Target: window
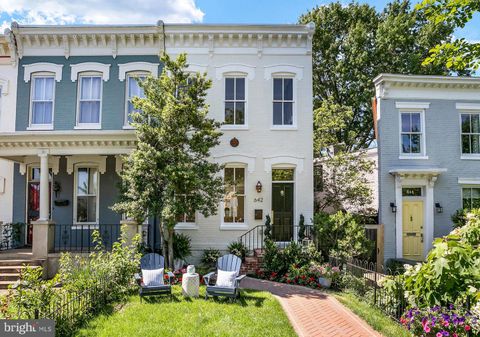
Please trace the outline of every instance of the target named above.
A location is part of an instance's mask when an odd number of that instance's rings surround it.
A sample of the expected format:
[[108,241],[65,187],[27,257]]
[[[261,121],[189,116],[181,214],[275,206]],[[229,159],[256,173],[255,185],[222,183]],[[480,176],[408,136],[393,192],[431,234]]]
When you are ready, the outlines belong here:
[[[195,223],[195,211],[192,211],[181,214],[178,216],[177,217],[177,222],[182,223]],[[186,199],[188,197],[185,195],[181,195],[181,197]]]
[[273,78],[273,125],[294,125],[293,116],[293,78]]
[[480,113],[461,113],[461,132],[462,150],[462,154],[480,154]]
[[143,73],[139,74],[132,73],[127,75],[127,83],[126,106],[126,120],[125,125],[129,125],[132,121],[131,114],[134,112],[141,112],[135,109],[132,102],[133,97],[145,98],[144,90],[140,87],[138,81],[144,81],[147,75]]
[[280,181],[287,182],[294,181],[294,169],[273,169],[272,172],[272,181]]
[[245,209],[245,168],[233,167],[228,167],[224,169],[224,175],[225,189],[226,193],[224,199],[224,223],[242,223],[246,220],[244,219]]
[[246,123],[245,113],[246,109],[245,88],[245,77],[226,77],[225,80],[225,125],[245,125]]
[[33,77],[32,81],[31,100],[31,107],[30,126],[37,128],[51,128],[53,123],[54,97],[55,84],[53,75],[39,75]]
[[92,127],[99,126],[100,122],[102,87],[102,79],[101,75],[81,75],[79,82],[79,101],[77,121],[78,126]]
[[323,166],[318,164],[314,166],[314,192],[323,192],[323,170]]
[[89,167],[78,167],[75,172],[76,174],[76,212],[75,219],[77,223],[97,223],[98,207],[99,174],[97,168]]
[[403,154],[421,154],[423,150],[422,147],[422,136],[421,113],[419,112],[406,112],[401,114],[401,150]]
[[463,208],[469,209],[478,208],[480,207],[480,187],[465,187],[467,188],[462,188],[462,198]]

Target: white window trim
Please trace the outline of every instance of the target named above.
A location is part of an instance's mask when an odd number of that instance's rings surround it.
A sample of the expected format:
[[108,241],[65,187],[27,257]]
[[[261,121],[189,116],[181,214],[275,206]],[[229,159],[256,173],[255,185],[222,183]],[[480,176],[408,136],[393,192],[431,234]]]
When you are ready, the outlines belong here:
[[208,67],[207,65],[197,64],[190,63],[186,69],[185,71],[189,73],[194,73],[192,74],[198,73],[202,74],[207,73],[207,69]]
[[[38,72],[31,75],[32,80],[30,87],[30,95],[29,118],[29,125],[26,130],[54,130],[55,104],[55,98],[56,90],[55,77],[56,75],[50,72]],[[53,88],[52,101],[52,118],[51,123],[47,124],[32,124],[33,105],[33,101],[34,85],[35,81],[33,79],[36,77],[47,77],[54,78]]]
[[220,210],[221,219],[220,230],[246,230],[249,228],[248,223],[247,199],[248,191],[248,167],[243,163],[227,163],[221,173],[224,181],[225,168],[243,168],[245,175],[244,188],[245,188],[243,196],[244,196],[244,222],[225,222],[224,219],[225,215],[224,208],[225,204],[222,200],[220,204],[221,212]]
[[1,95],[4,96],[8,95],[9,89],[9,81],[6,79],[4,79],[0,78]]
[[461,185],[479,185],[480,187],[480,178],[465,178],[459,177],[458,180],[458,184]]
[[129,82],[129,78],[132,77],[147,76],[151,75],[151,73],[144,71],[131,71],[125,74],[124,73],[125,79],[125,105],[124,122],[123,129],[133,129],[133,126],[130,125],[128,121],[128,104],[129,96],[128,98]]
[[143,73],[147,73],[154,77],[158,77],[158,69],[159,65],[158,63],[140,62],[131,62],[129,63],[119,64],[119,81],[125,81],[130,73],[136,72]]
[[[271,81],[271,110],[270,121],[271,125],[270,130],[274,131],[283,130],[298,130],[297,123],[297,106],[298,102],[297,95],[297,87],[298,85],[297,76],[291,73],[277,73],[272,74]],[[273,80],[278,78],[284,79],[288,78],[292,79],[293,90],[292,113],[292,125],[273,125],[273,103],[275,102],[274,97],[274,82]],[[286,101],[282,100],[282,102],[290,102]]]
[[271,79],[276,76],[291,76],[295,78],[295,79],[299,81],[303,79],[303,68],[295,65],[285,64],[280,64],[278,65],[270,65],[264,67],[264,77],[267,81]]
[[264,157],[264,168],[266,173],[271,173],[272,168],[295,168],[295,173],[302,173],[304,169],[304,163],[305,157],[296,157],[285,155],[281,155],[279,156],[274,156]]
[[[199,227],[196,220],[195,222],[178,222],[175,226],[175,230],[198,230],[199,228]],[[195,218],[197,218],[197,215],[195,215]]]
[[84,72],[78,75],[77,94],[76,120],[76,124],[73,129],[101,129],[102,121],[103,96],[103,83],[101,83],[100,88],[100,96],[99,119],[99,123],[79,123],[80,106],[81,84],[81,78],[83,77],[102,76],[97,72]]
[[78,79],[80,73],[88,72],[92,72],[101,73],[101,78],[102,76],[103,81],[109,81],[109,76],[110,64],[99,63],[95,62],[83,62],[85,63],[71,64],[71,81],[75,83]]
[[[227,100],[225,96],[226,80],[228,78],[233,78],[235,79],[240,78],[244,78],[245,86],[244,91],[245,89],[244,108],[244,124],[222,124],[220,130],[249,130],[248,121],[248,74],[241,72],[225,72],[223,79],[223,119],[225,123],[225,105]],[[242,102],[239,100],[228,100],[235,102]],[[235,85],[236,87],[236,82]],[[235,93],[235,88],[234,91]]]
[[424,110],[429,108],[430,107],[430,103],[428,102],[395,102],[396,108],[399,109],[410,110],[408,109],[419,110]]
[[[82,229],[81,225],[99,225],[99,221],[100,199],[100,171],[98,165],[92,164],[74,164],[74,181],[73,212],[73,224],[79,226],[73,226],[72,229]],[[78,190],[77,192],[78,186],[78,168],[93,168],[97,169],[98,177],[97,182],[96,205],[96,222],[77,222],[77,204]]]
[[470,103],[457,103],[456,108],[459,113],[459,128],[460,140],[459,144],[461,157],[460,155],[460,160],[480,160],[480,153],[463,153],[463,147],[462,134],[463,136],[462,127],[462,114],[476,114],[480,115],[480,104]]
[[41,63],[36,63],[25,65],[23,65],[24,69],[24,80],[27,84],[29,82],[33,73],[42,72],[46,72],[53,73],[57,82],[60,82],[62,79],[62,70],[63,66],[62,64],[58,64],[48,63],[43,62]]
[[226,65],[218,66],[216,68],[216,78],[217,80],[221,80],[227,75],[225,74],[230,74],[241,73],[246,74],[246,78],[249,80],[253,80],[255,77],[255,66],[253,66],[245,64],[224,64]]
[[[426,153],[426,137],[425,114],[425,110],[421,108],[399,108],[398,118],[399,124],[398,122],[399,127],[398,131],[399,147],[399,160],[425,160],[429,159]],[[421,153],[415,154],[403,153],[402,144],[402,122],[401,118],[403,113],[420,113],[421,131]]]

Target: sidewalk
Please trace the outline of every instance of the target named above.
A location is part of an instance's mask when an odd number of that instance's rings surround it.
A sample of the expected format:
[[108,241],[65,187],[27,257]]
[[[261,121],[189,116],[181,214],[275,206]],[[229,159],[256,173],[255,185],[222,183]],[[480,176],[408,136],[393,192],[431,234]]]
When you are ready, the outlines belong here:
[[381,334],[375,331],[356,315],[342,305],[333,297],[321,291],[300,286],[290,285],[251,278],[247,277],[241,282],[241,287],[251,289],[266,291],[270,292],[277,297],[290,320],[295,330],[300,337],[308,337],[312,336],[321,337],[381,337]]

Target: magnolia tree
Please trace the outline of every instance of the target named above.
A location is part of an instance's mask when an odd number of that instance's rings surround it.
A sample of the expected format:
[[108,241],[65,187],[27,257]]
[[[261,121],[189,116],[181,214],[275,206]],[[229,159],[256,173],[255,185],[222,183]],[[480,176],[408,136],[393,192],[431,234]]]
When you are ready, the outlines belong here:
[[209,161],[211,149],[219,144],[222,133],[218,131],[220,124],[207,117],[208,109],[206,102],[207,91],[211,86],[211,81],[206,78],[206,74],[192,74],[188,72],[186,54],[181,54],[176,60],[172,60],[165,53],[161,59],[165,65],[160,78],[148,77],[139,83],[145,94],[145,98],[133,98],[133,104],[136,112],[131,115],[137,138],[136,148],[130,155],[125,157],[122,174],[122,191],[120,201],[113,206],[114,210],[139,221],[151,216],[159,219],[163,242],[168,242],[168,250],[163,244],[163,254],[168,257],[168,266],[173,267],[174,255],[173,250],[174,228],[179,217],[198,212],[207,217],[216,213],[220,199],[223,195],[223,180],[217,174],[221,169],[220,165]]

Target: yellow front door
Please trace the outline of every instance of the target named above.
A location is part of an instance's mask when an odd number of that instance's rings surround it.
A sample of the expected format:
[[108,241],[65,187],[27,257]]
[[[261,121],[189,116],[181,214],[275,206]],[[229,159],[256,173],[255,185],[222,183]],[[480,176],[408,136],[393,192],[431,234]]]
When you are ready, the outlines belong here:
[[403,204],[403,258],[411,260],[419,261],[423,260],[423,213],[424,215],[423,201],[404,201]]

